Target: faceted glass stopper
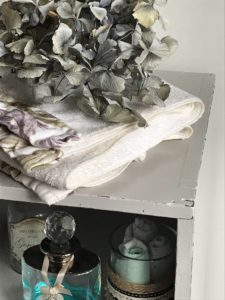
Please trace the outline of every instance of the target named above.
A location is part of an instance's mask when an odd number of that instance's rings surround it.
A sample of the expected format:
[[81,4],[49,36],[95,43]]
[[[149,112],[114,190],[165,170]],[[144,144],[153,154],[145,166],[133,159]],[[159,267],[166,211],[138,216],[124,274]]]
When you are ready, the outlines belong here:
[[76,224],[74,219],[71,215],[66,212],[60,211],[55,211],[47,217],[45,225],[45,233],[48,239],[52,241],[53,243],[58,244],[64,244],[68,242],[74,235],[76,227]]

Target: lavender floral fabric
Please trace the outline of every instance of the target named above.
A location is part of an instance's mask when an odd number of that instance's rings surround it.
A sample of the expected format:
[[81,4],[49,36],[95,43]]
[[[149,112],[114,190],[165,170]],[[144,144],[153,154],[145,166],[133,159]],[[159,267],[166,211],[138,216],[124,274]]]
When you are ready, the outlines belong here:
[[65,123],[53,116],[36,108],[30,108],[20,104],[14,103],[8,103],[0,101],[0,125],[4,126],[12,133],[23,139],[28,142],[32,145],[39,148],[50,149],[58,149],[72,141],[79,140],[80,136],[75,130],[69,128]]
[[0,124],[5,126],[9,129],[8,130],[14,133],[22,138],[29,141],[29,137],[36,133],[38,127],[43,129],[47,129],[47,125],[43,123],[42,123],[33,117],[32,115],[18,109],[13,109],[10,111],[0,109]]

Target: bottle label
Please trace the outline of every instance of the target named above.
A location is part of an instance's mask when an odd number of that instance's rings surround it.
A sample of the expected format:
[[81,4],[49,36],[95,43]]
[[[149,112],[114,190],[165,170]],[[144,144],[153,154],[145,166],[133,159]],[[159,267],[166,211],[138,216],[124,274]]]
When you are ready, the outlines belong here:
[[22,221],[18,223],[11,223],[10,225],[10,229],[11,247],[12,255],[15,259],[19,261],[21,258],[25,250],[32,246],[37,245],[42,241],[45,236],[44,232],[44,228],[45,222],[42,220],[34,218],[30,218]]
[[120,290],[114,286],[108,281],[108,289],[106,297],[107,300],[136,300],[134,299],[143,300],[173,300],[174,298],[174,287],[169,288],[163,291],[160,291],[144,295],[136,294],[134,293],[136,292],[131,293],[127,293],[123,291]]

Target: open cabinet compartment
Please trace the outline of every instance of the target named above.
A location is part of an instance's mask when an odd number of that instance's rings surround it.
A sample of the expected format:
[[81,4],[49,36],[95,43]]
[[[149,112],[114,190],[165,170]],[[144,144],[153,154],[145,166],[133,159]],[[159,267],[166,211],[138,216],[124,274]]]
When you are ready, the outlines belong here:
[[[74,216],[76,223],[76,236],[80,241],[82,246],[96,253],[101,258],[102,276],[102,299],[105,299],[106,289],[107,267],[110,254],[110,234],[120,225],[132,223],[137,215],[135,214],[115,212],[69,207],[55,205],[51,207],[51,211],[60,210],[66,211]],[[0,228],[0,236],[1,240],[0,253],[0,291],[1,299],[10,300],[14,298],[21,299],[22,297],[22,288],[21,275],[15,272],[11,267],[9,258],[10,254],[7,224],[7,207],[9,203],[8,201],[0,200],[0,221],[1,219]],[[170,226],[176,230],[177,228],[177,223],[176,219],[170,218],[146,216],[152,220]],[[21,207],[34,205],[30,203],[18,202]],[[47,205],[41,204],[36,204],[37,209],[40,207],[48,209]]]

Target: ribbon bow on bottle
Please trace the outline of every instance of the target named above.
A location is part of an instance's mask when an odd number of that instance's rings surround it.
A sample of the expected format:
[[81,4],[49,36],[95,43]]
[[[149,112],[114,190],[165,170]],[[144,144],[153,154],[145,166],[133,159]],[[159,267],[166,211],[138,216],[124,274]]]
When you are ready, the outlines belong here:
[[72,296],[72,294],[70,290],[65,288],[62,284],[64,278],[69,267],[70,267],[74,260],[74,256],[72,255],[68,262],[62,267],[57,276],[54,286],[51,286],[51,285],[48,278],[49,260],[48,256],[46,255],[44,259],[43,265],[42,268],[42,275],[44,280],[47,285],[46,287],[41,287],[42,296],[41,296],[40,300],[62,300],[64,299],[63,295],[67,295]]

